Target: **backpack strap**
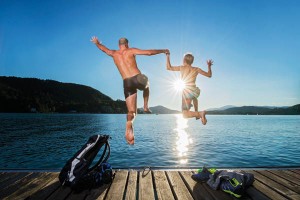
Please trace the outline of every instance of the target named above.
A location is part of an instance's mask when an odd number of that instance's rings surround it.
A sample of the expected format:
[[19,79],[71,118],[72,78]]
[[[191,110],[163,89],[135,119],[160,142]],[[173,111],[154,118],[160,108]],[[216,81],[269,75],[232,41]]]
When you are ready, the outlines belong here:
[[[110,155],[110,146],[107,140],[105,143],[105,147],[103,151],[102,155],[96,164],[87,171],[90,172],[92,171],[98,166],[104,162],[106,162],[108,159]],[[103,159],[106,153],[106,152],[108,148],[108,152],[105,158],[106,159]]]
[[103,162],[107,162],[107,161],[110,156],[110,146],[108,142],[106,142],[106,146],[108,147],[108,152],[104,160],[103,161]]

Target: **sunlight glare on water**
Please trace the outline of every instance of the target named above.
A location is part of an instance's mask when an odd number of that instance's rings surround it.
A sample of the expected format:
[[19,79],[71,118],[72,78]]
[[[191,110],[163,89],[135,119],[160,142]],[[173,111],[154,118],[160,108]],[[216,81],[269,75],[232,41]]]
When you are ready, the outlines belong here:
[[188,161],[187,156],[189,148],[188,148],[191,143],[192,143],[192,139],[189,138],[189,136],[185,130],[188,126],[188,120],[184,118],[183,118],[181,114],[177,115],[176,116],[176,122],[177,128],[176,126],[175,131],[177,134],[176,149],[178,153],[178,156],[180,164],[186,164]]

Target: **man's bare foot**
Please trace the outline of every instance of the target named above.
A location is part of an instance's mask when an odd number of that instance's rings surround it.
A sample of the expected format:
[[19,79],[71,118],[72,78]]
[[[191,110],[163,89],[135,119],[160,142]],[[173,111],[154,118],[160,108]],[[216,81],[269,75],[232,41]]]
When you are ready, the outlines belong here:
[[125,137],[128,144],[133,145],[134,143],[134,135],[133,126],[131,121],[130,121],[126,123],[126,128]]
[[206,116],[206,111],[202,111],[198,113],[200,114],[199,115],[201,119],[203,125],[206,125],[207,121],[206,117],[205,114]]

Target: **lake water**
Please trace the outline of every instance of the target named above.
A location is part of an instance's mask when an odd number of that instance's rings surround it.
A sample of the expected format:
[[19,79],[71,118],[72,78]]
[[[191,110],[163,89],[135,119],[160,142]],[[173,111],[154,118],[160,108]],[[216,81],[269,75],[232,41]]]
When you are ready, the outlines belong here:
[[124,168],[150,166],[163,167],[200,167],[204,165],[212,167],[257,167],[300,166],[300,116],[224,116],[208,115],[208,124],[204,127],[199,120],[191,119],[187,120],[178,115],[138,115],[135,124],[135,146],[127,145],[124,136],[125,115],[99,114],[0,114],[0,169],[61,169],[65,163],[88,139],[92,134],[108,134],[112,137],[110,141],[111,147],[111,156],[109,161],[114,168]]

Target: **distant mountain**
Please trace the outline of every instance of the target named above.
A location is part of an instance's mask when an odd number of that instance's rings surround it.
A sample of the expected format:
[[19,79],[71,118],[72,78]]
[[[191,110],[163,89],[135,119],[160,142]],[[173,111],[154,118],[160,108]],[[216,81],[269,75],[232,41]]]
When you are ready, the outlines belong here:
[[[163,106],[159,106],[161,105],[157,106],[148,108],[152,111],[152,114],[176,114],[181,113],[180,111],[174,110],[169,109]],[[143,108],[138,108],[138,112],[139,114],[143,114]]]
[[[34,78],[21,78],[0,76],[0,112],[15,112],[19,113],[24,112],[36,112],[47,113],[51,112],[66,113],[70,112],[75,113],[127,113],[127,110],[125,101],[112,99],[108,96],[93,88],[82,85],[70,83],[63,83],[52,80],[42,80]],[[247,106],[237,107],[229,105],[219,108],[213,110],[209,109],[207,114],[239,115],[300,115],[300,104],[289,107],[256,106]],[[175,114],[180,113],[180,111],[172,110],[162,106],[156,106],[150,108],[154,114]],[[138,109],[138,113],[143,113],[143,109]]]
[[0,76],[0,112],[39,112],[43,113],[54,112],[65,113],[69,112],[90,113],[127,113],[126,102],[119,100],[115,101],[106,95],[93,88],[82,85],[70,83],[63,83],[51,80],[42,80],[34,78],[26,78],[8,77]]
[[206,110],[208,111],[215,111],[226,110],[226,109],[235,107],[237,106],[229,105],[225,105],[227,106],[223,106],[219,108],[210,108]]
[[213,110],[206,112],[209,114],[213,114],[232,115],[299,115],[300,113],[300,104],[295,105],[290,107],[273,107],[275,108],[270,107],[254,106],[250,106],[234,107],[223,110]]

